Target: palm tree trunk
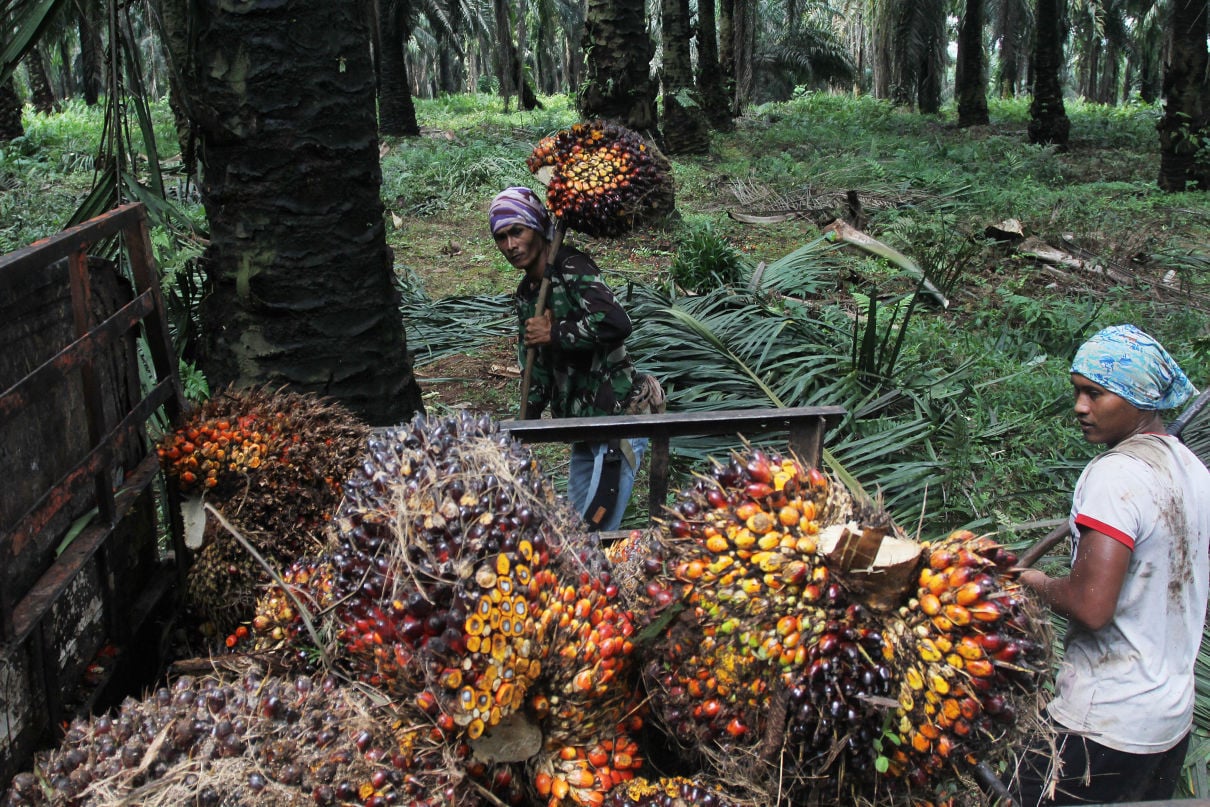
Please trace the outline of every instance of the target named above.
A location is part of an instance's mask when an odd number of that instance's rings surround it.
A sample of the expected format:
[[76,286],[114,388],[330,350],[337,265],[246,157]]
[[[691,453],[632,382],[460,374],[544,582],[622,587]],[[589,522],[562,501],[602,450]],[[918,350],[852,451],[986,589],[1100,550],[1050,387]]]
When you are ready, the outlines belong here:
[[1031,119],[1028,128],[1029,141],[1034,144],[1053,144],[1062,148],[1067,146],[1070,130],[1070,122],[1065,113],[1060,75],[1063,68],[1063,45],[1065,30],[1062,7],[1064,0],[1037,0],[1035,38],[1031,67],[1033,82],[1033,98],[1030,108]]
[[888,49],[892,75],[889,82],[890,97],[896,104],[915,107],[923,114],[935,114],[939,109],[945,68],[946,44],[946,5],[939,0],[902,0],[897,3],[886,3],[879,21],[878,39]]
[[1137,33],[1133,43],[1133,59],[1136,63],[1140,99],[1148,103],[1155,103],[1159,98],[1162,91],[1162,74],[1160,54],[1163,48],[1164,34],[1161,25],[1157,23],[1153,15],[1149,15]]
[[513,94],[518,97],[518,109],[530,110],[542,108],[531,85],[524,77],[520,55],[512,33],[513,17],[508,0],[494,0],[493,5],[496,30],[495,70],[506,112]]
[[721,131],[730,131],[734,126],[727,94],[724,87],[723,74],[719,59],[718,32],[716,21],[716,6],[714,0],[698,0],[698,18],[697,39],[698,63],[696,81],[698,96],[704,112],[712,127]]
[[542,0],[537,9],[538,22],[536,51],[537,85],[545,95],[555,95],[559,90],[558,45],[556,36],[555,13],[550,0]]
[[1094,31],[1090,31],[1085,41],[1085,48],[1081,87],[1078,93],[1083,97],[1093,101],[1101,101],[1101,95],[1099,87],[1099,72],[1103,43],[1102,38]]
[[465,90],[461,84],[460,77],[463,56],[456,40],[445,32],[438,32],[437,74],[437,85],[439,93],[448,94],[455,94]]
[[410,86],[405,55],[406,43],[411,35],[409,20],[410,15],[409,0],[382,0],[378,17],[378,75],[379,129],[383,134],[395,136],[419,136],[420,132]]
[[33,48],[23,60],[26,67],[31,91],[31,103],[36,111],[45,114],[50,114],[56,111],[58,107],[46,65],[47,61],[42,46],[38,45]]
[[104,78],[104,50],[100,35],[101,13],[98,0],[81,0],[78,6],[82,11],[77,20],[79,38],[83,93],[86,105],[91,106],[97,105]]
[[579,0],[573,5],[578,15],[569,29],[565,44],[566,82],[565,86],[572,92],[577,92],[581,85],[585,71],[585,55],[581,45],[585,40],[585,19],[586,5],[585,0]]
[[24,135],[24,131],[22,119],[23,104],[16,90],[15,81],[11,75],[8,80],[0,81],[0,142],[7,142]]
[[1117,105],[1119,101],[1119,86],[1121,82],[1121,50],[1116,42],[1112,41],[1107,42],[1101,82],[1101,94],[1102,102],[1108,105]]
[[734,55],[735,71],[735,89],[733,113],[738,116],[754,97],[755,83],[755,55],[758,0],[734,0],[733,12]]
[[655,101],[656,87],[650,76],[649,67],[654,50],[648,34],[643,0],[587,0],[585,33],[586,75],[578,100],[578,107],[583,117],[611,119],[657,140],[658,118]]
[[1200,190],[1210,190],[1210,167],[1197,156],[1205,153],[1205,143],[1210,130],[1207,124],[1210,107],[1205,79],[1208,59],[1206,40],[1207,36],[1207,0],[1173,0],[1171,51],[1163,82],[1164,114],[1157,126],[1160,138],[1161,160],[1158,183],[1162,190],[1173,192],[1184,191],[1189,184]]
[[961,21],[958,41],[956,90],[959,128],[989,124],[986,66],[983,43],[983,33],[985,18],[985,0],[966,0],[965,13]]
[[690,50],[689,0],[662,0],[662,27],[663,67],[662,72],[664,149],[671,154],[703,154],[709,149],[709,125],[698,103],[686,105],[681,102],[682,94],[692,94],[694,84]]
[[64,100],[75,95],[76,83],[72,66],[72,49],[68,40],[67,28],[63,30],[57,41],[61,66],[60,75],[60,97]]
[[940,111],[942,90],[944,79],[947,42],[945,29],[946,21],[944,8],[934,13],[923,15],[920,21],[923,31],[924,48],[920,54],[916,76],[917,84],[917,93],[916,100],[919,111],[924,114],[935,114]]
[[997,24],[1000,42],[997,75],[997,91],[1000,98],[1011,98],[1016,96],[1021,87],[1022,75],[1023,46],[1028,38],[1028,34],[1025,29],[1027,12],[1023,5],[1023,0],[1002,0],[998,5],[999,10]]
[[178,6],[168,20],[192,14],[190,35],[169,40],[192,45],[172,52],[203,142],[203,199],[210,227],[210,241],[204,259],[212,289],[201,311],[203,352],[200,363],[213,385],[287,385],[291,390],[329,395],[374,424],[398,424],[423,406],[407,352],[390,250],[386,247],[374,107],[375,91],[365,6],[360,3],[316,3],[305,0],[250,0],[235,6],[215,1],[165,0]]
[[730,118],[735,116],[733,100],[735,92],[736,78],[735,27],[736,0],[718,0],[718,52],[721,71],[723,88],[726,95]]

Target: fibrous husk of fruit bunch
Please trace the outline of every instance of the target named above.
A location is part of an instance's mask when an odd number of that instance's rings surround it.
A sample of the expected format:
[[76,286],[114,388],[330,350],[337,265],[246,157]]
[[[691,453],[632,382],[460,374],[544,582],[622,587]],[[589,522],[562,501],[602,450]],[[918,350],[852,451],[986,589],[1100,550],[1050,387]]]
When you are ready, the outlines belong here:
[[332,805],[384,806],[392,804],[473,807],[490,803],[465,779],[434,721],[409,704],[392,704],[377,694],[329,675],[277,677],[251,668],[241,673],[224,672],[181,678],[139,700],[129,698],[112,713],[71,722],[59,747],[36,757],[34,769],[15,775],[2,800],[4,807],[35,805],[115,807],[137,803],[145,807],[175,807],[186,804],[208,807],[294,807]]
[[472,749],[464,770],[503,803],[516,803],[528,788],[548,804],[598,804],[607,788],[630,777],[640,762],[626,733],[636,727],[629,613],[616,604],[618,593],[595,535],[583,532],[576,514],[562,502],[526,447],[508,437],[489,417],[462,413],[443,419],[422,417],[371,437],[366,455],[346,482],[346,495],[332,526],[332,543],[320,557],[295,563],[282,574],[285,587],[272,587],[260,602],[253,627],[259,646],[302,648],[319,638],[330,658],[356,678],[398,699],[414,701],[455,743]]
[[[260,388],[222,392],[186,414],[182,422],[159,443],[158,451],[163,468],[185,498],[214,506],[273,566],[282,566],[303,555],[314,555],[323,544],[322,530],[340,500],[341,484],[362,449],[370,428],[336,402],[313,395]],[[228,530],[196,508],[204,519],[189,529],[200,546],[189,572],[186,590],[187,605],[219,636],[226,635],[251,615],[258,587],[269,580],[267,573]]]
[[572,229],[593,236],[614,236],[628,231],[639,221],[656,221],[673,213],[675,201],[670,162],[655,146],[637,133],[618,124],[602,120],[575,124],[541,140],[527,160],[527,167],[547,184],[547,204],[556,218]]
[[[752,449],[719,464],[681,493],[666,522],[659,562],[639,561],[649,583],[639,588],[653,605],[636,604],[636,617],[661,627],[659,636],[645,652],[644,677],[655,716],[693,762],[702,762],[724,781],[743,784],[756,801],[907,803],[931,798],[972,766],[1001,752],[1020,730],[1014,705],[1032,697],[1047,666],[1046,620],[1038,616],[1009,571],[1014,558],[992,542],[963,532],[932,546],[911,541],[875,506],[852,494],[840,482],[789,457]],[[929,599],[921,598],[921,577],[933,562],[950,561],[944,550],[961,559],[953,591],[942,592],[956,604],[959,589],[971,618],[952,608],[949,633],[942,635]]]

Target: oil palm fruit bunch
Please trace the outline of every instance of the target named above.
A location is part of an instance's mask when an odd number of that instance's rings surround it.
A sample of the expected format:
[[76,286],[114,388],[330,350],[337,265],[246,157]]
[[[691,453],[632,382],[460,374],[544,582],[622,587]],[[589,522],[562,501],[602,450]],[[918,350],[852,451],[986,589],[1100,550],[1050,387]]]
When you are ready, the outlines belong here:
[[[322,530],[340,500],[341,483],[362,449],[370,428],[338,404],[314,395],[258,389],[224,391],[187,414],[181,424],[163,438],[157,450],[165,472],[183,496],[199,496],[216,508],[276,568],[322,547]],[[222,637],[249,617],[258,586],[268,581],[268,575],[230,533],[209,517],[191,542],[198,551],[189,573],[186,598],[208,631]]]
[[829,624],[829,609],[843,608],[843,587],[820,549],[821,528],[850,521],[856,509],[847,490],[817,470],[806,468],[793,459],[755,449],[744,455],[736,454],[680,494],[667,522],[664,570],[654,575],[657,587],[677,592],[680,611],[651,652],[645,675],[661,720],[683,745],[722,758],[733,758],[738,750],[757,753],[760,745],[783,734],[784,726],[769,723],[770,699],[806,675],[817,656],[833,652],[834,646],[817,647]]
[[733,799],[720,789],[683,776],[663,777],[653,781],[639,777],[623,787],[616,788],[605,801],[605,807],[742,807],[745,803]]
[[574,551],[565,551],[554,561],[559,584],[542,614],[553,626],[552,648],[545,676],[529,705],[543,728],[543,748],[529,763],[535,791],[548,807],[563,805],[600,805],[613,788],[632,779],[643,764],[634,738],[643,725],[633,655],[634,624],[630,612],[622,603],[605,554],[591,544]]
[[882,736],[886,719],[886,705],[898,693],[892,665],[894,648],[884,635],[878,614],[859,603],[840,604],[830,602],[821,632],[809,642],[805,672],[786,677],[788,686],[773,695],[771,712],[780,727],[781,710],[785,708],[785,741],[799,770],[826,772],[834,783],[822,775],[812,785],[817,792],[834,785],[838,799],[863,790],[877,777]]
[[324,609],[318,633],[335,637],[335,654],[361,680],[397,697],[416,698],[448,730],[460,730],[472,741],[522,706],[529,687],[541,675],[552,627],[542,608],[557,582],[548,566],[559,533],[552,520],[563,516],[552,487],[527,449],[500,430],[489,417],[463,413],[442,419],[417,416],[411,423],[375,434],[345,484],[345,497],[332,523],[333,543],[315,565],[301,570],[302,591],[270,590],[263,599],[253,626],[270,640],[309,641],[309,633],[300,631],[290,602],[313,602]]
[[673,195],[669,161],[637,133],[617,124],[601,120],[575,124],[541,140],[526,161],[530,170],[541,177],[548,171],[547,202],[553,214],[570,228],[594,236],[613,236],[629,231],[637,217],[654,212],[670,212]]
[[318,805],[478,805],[483,803],[447,763],[442,745],[432,740],[433,725],[412,709],[387,706],[332,676],[269,676],[258,670],[178,679],[138,700],[129,697],[114,713],[72,721],[58,747],[37,757],[33,770],[16,774],[1,802],[7,807],[44,804],[63,806],[184,803],[207,806]]
[[[649,577],[648,585],[629,587],[648,596],[634,607],[641,640],[652,627],[661,630],[647,653],[644,676],[655,717],[693,758],[704,760],[716,776],[743,784],[756,801],[776,800],[778,792],[794,800],[845,801],[887,797],[894,803],[926,798],[991,752],[1013,727],[1013,696],[1034,690],[1046,663],[1045,620],[1032,613],[1010,570],[1015,558],[992,541],[959,532],[931,546],[907,539],[877,504],[850,493],[844,484],[788,458],[749,448],[681,492],[664,525],[662,553],[647,559],[621,560]],[[649,598],[667,592],[673,602],[664,608],[650,608]]]
[[677,591],[674,582],[664,578],[661,574],[665,568],[667,559],[662,538],[658,527],[642,530],[634,530],[605,547],[606,557],[611,565],[611,576],[617,587],[622,601],[632,612],[634,622],[639,625],[649,625],[677,599]]
[[890,758],[889,775],[903,777],[916,788],[924,787],[951,768],[992,756],[998,748],[1013,745],[1022,730],[1017,721],[1018,711],[1034,711],[1036,693],[1049,667],[1051,645],[1047,622],[1014,577],[1015,555],[990,538],[962,530],[924,547],[923,560],[911,598],[888,623],[899,666],[898,706],[893,725],[898,743]]

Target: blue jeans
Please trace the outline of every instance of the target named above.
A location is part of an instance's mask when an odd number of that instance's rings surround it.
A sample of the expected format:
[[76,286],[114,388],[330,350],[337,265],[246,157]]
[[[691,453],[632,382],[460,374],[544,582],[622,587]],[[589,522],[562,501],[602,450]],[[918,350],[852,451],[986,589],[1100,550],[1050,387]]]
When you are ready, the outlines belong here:
[[[608,443],[580,443],[572,443],[568,483],[568,498],[576,512],[587,518],[586,510],[593,499],[600,479],[602,466],[608,449]],[[635,460],[633,467],[623,455],[621,463],[621,471],[616,498],[597,528],[604,531],[618,530],[633,487],[635,475],[649,441],[645,438],[636,438],[628,441],[633,451]]]

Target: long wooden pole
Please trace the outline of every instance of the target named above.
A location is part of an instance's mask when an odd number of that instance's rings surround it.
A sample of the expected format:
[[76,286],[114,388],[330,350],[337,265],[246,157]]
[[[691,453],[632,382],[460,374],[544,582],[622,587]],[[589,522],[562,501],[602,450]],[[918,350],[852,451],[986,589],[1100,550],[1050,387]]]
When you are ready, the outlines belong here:
[[[556,226],[554,237],[551,243],[550,258],[544,271],[535,306],[535,318],[544,315],[550,284],[550,273],[558,252],[562,245],[566,229],[566,225],[560,220]],[[537,348],[532,346],[527,349],[525,366],[523,372],[520,395],[519,420],[527,419],[528,396],[531,383],[533,367],[536,360]]]

